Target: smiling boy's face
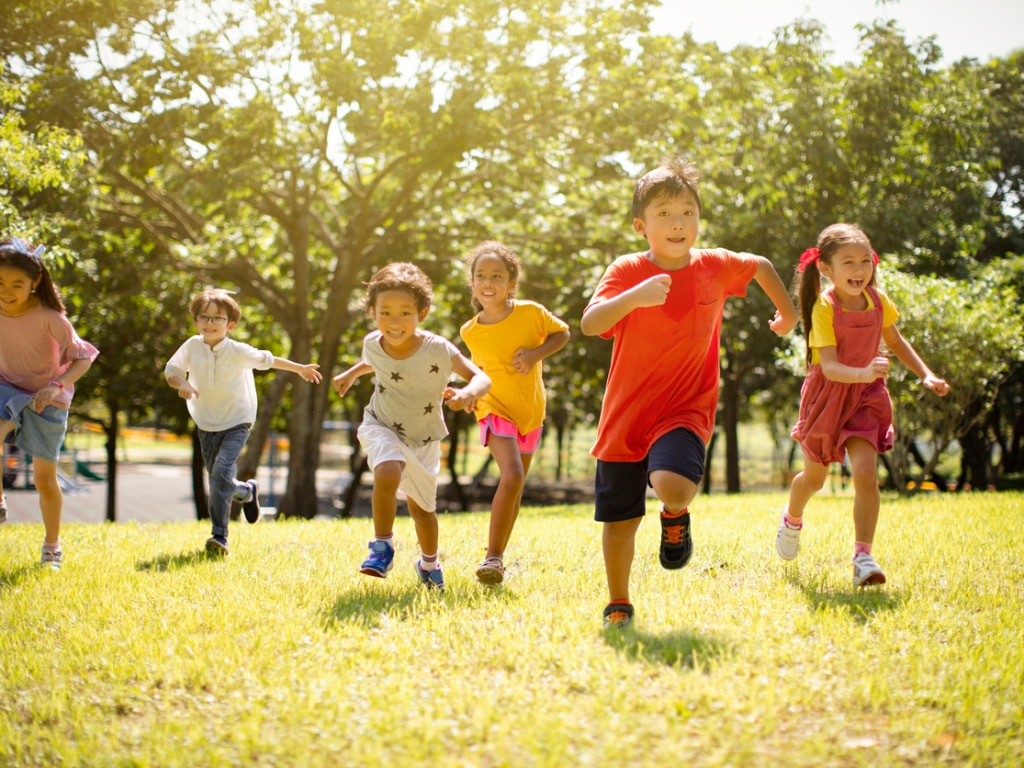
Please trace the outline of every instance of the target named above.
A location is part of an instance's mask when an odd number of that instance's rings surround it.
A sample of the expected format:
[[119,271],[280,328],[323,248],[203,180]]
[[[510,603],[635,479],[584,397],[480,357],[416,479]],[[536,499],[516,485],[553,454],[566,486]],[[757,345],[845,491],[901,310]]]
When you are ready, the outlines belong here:
[[400,356],[414,345],[418,344],[416,333],[419,323],[425,319],[428,309],[419,310],[416,298],[412,293],[402,290],[386,290],[378,293],[370,310],[370,315],[382,335],[385,350],[394,356]]
[[224,340],[237,323],[230,321],[227,312],[215,302],[207,302],[196,314],[194,319],[197,331],[202,337],[205,343],[212,348]]
[[661,267],[668,270],[678,269],[689,264],[690,249],[695,245],[699,233],[700,217],[699,205],[693,195],[683,194],[671,196],[662,196],[653,200],[645,209],[642,218],[633,219],[634,230],[647,238],[653,261]]

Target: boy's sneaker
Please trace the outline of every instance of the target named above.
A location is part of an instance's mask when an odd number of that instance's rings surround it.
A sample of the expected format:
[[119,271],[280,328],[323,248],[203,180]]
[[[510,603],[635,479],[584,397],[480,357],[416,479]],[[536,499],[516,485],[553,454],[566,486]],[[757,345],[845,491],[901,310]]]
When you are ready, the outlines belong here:
[[245,518],[249,524],[255,524],[260,518],[261,513],[259,499],[259,486],[256,479],[252,479],[246,482],[250,489],[250,498],[243,503],[243,510]]
[[5,498],[0,495],[0,524],[7,522],[8,516],[8,512]]
[[60,542],[53,546],[43,543],[41,553],[41,567],[59,571],[63,562],[63,553]]
[[420,559],[417,559],[414,563],[415,570],[419,578],[428,588],[440,591],[444,591],[445,585],[440,563],[437,564],[433,570],[429,571],[425,570],[421,565]]
[[501,558],[495,556],[487,558],[481,563],[476,572],[477,580],[484,584],[493,585],[502,583],[504,578],[505,569]]
[[866,586],[884,584],[886,580],[884,573],[869,553],[863,552],[855,556],[853,560],[853,586]]
[[380,578],[384,578],[392,568],[395,551],[393,547],[383,541],[376,540],[369,543],[370,555],[361,565],[360,573]]
[[207,552],[215,555],[222,556],[228,555],[229,551],[228,544],[225,536],[213,535],[206,541],[205,548]]
[[788,561],[795,559],[798,553],[799,543],[799,539],[802,527],[792,527],[786,521],[786,510],[784,509],[782,519],[779,524],[776,539],[776,548],[778,553],[781,558]]
[[603,612],[603,628],[608,629],[626,629],[631,625],[634,613],[634,607],[630,604],[608,604]]
[[667,518],[662,513],[660,517],[661,527],[661,540],[659,552],[659,559],[662,566],[667,569],[680,569],[688,563],[692,555],[693,547],[690,531],[690,515],[688,511],[679,516]]

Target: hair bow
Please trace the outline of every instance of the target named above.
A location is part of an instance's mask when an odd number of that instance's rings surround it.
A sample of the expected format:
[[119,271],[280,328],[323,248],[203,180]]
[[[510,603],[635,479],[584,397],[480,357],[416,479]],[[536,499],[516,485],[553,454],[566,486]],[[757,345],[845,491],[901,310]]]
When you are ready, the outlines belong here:
[[19,237],[13,235],[8,243],[0,244],[0,249],[13,251],[16,253],[30,257],[38,261],[45,251],[45,246],[39,245],[33,250],[26,241]]
[[819,249],[815,247],[807,249],[801,254],[797,268],[797,272],[803,272],[809,264],[817,264],[819,256]]

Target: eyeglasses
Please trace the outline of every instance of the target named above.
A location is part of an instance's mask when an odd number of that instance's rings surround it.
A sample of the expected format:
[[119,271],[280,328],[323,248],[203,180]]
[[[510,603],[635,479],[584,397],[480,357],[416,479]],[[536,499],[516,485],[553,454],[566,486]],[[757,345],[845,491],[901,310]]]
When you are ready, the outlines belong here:
[[195,321],[197,325],[201,325],[209,323],[218,326],[224,325],[228,322],[228,318],[224,316],[210,316],[201,314],[196,316]]

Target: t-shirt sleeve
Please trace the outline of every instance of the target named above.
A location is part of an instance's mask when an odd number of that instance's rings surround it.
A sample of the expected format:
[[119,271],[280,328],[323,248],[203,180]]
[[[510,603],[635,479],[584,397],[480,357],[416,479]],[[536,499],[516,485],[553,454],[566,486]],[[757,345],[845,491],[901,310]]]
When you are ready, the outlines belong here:
[[165,377],[174,376],[185,379],[190,365],[189,342],[185,341],[174,353],[165,366],[164,371]]
[[541,310],[544,336],[551,336],[552,334],[564,332],[569,330],[568,323],[557,317],[546,308],[539,305]]
[[810,348],[819,348],[837,345],[834,328],[834,311],[831,303],[826,298],[819,296],[812,310],[812,326],[808,341]]
[[883,310],[883,327],[889,327],[895,324],[900,315],[897,309],[889,296],[884,291],[878,290]]
[[70,322],[64,315],[58,314],[56,324],[52,326],[52,331],[57,339],[61,353],[60,365],[65,366],[76,360],[85,359],[92,361],[98,356],[99,350],[79,337]]
[[729,251],[725,251],[726,256],[723,260],[723,282],[727,296],[745,297],[748,284],[754,279],[760,263],[759,256],[749,253],[736,253]]
[[[583,314],[593,306],[603,301],[616,297],[636,283],[628,280],[622,265],[618,260],[607,267]],[[600,335],[601,338],[608,339],[614,337],[622,320],[614,326]]]

